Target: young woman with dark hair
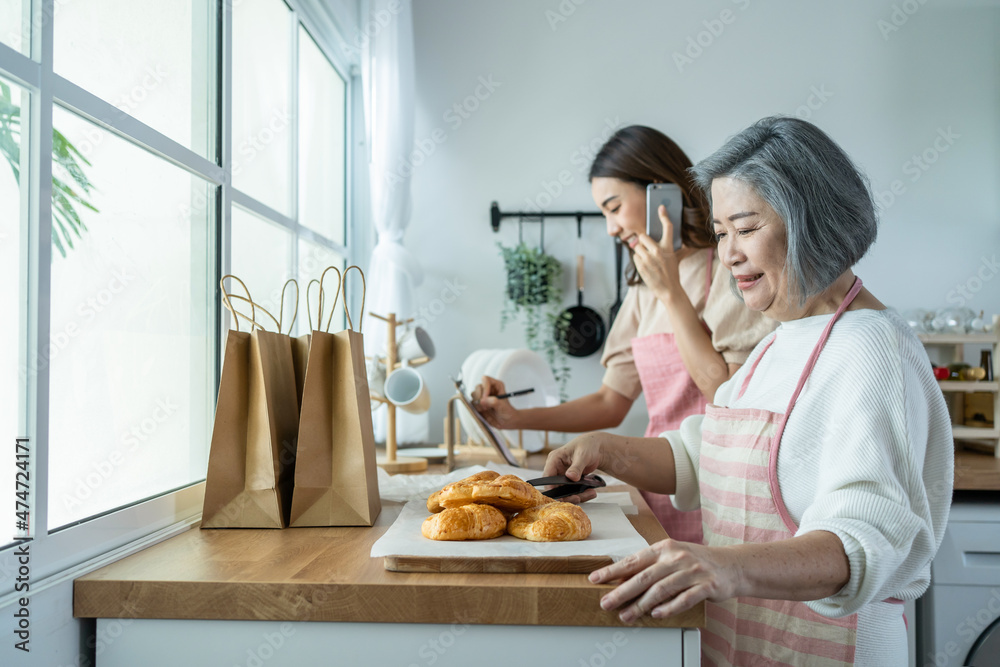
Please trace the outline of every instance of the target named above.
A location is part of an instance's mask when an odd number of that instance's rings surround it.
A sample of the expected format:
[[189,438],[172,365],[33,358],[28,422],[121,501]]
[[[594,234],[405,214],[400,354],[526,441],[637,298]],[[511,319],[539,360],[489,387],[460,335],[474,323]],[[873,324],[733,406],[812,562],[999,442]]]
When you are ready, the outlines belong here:
[[[690,177],[691,161],[676,143],[656,129],[634,125],[617,131],[598,152],[590,171],[591,195],[606,217],[608,234],[622,239],[632,256],[626,273],[630,288],[607,339],[601,361],[606,370],[600,390],[557,406],[519,410],[495,396],[506,392],[502,382],[485,376],[475,395],[484,418],[499,428],[583,432],[619,426],[639,394],[644,392],[650,419],[645,434],[648,438],[678,427],[686,416],[703,413],[718,387],[740,367],[755,344],[775,327],[770,321],[747,309],[730,290],[728,275],[716,257],[707,199]],[[646,235],[646,186],[655,182],[674,182],[683,190],[682,248],[675,252],[671,244],[673,223],[660,208],[664,241],[657,242]],[[701,542],[701,512],[677,512],[666,495],[643,493],[670,536],[685,541]]]

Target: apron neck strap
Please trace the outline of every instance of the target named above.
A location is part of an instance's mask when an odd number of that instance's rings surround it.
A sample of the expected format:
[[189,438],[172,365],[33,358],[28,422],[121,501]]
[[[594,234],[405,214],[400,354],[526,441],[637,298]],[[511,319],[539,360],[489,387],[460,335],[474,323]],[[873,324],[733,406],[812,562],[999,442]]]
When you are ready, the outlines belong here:
[[804,386],[817,360],[820,353],[826,342],[835,323],[846,310],[860,291],[862,287],[862,280],[857,276],[855,281],[831,319],[824,329],[812,351],[806,365],[801,374],[795,390],[790,400],[785,413],[787,418]]
[[793,532],[797,532],[797,527],[788,510],[781,496],[777,475],[777,462],[782,436],[792,410],[798,397],[802,390],[835,323],[852,302],[862,288],[862,282],[860,278],[856,278],[855,282],[824,329],[820,338],[814,347],[791,398],[785,412],[782,416],[774,435],[774,441],[771,447],[769,455],[768,478],[770,490],[779,514],[787,528]]

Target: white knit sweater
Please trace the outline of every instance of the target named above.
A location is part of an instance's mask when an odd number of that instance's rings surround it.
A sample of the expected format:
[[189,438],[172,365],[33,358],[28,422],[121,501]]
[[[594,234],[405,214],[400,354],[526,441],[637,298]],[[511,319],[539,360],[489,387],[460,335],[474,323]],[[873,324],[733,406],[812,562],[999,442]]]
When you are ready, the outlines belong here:
[[[879,603],[886,598],[915,599],[929,586],[929,565],[942,540],[951,501],[954,459],[950,417],[923,346],[895,311],[865,309],[845,312],[835,325],[787,423],[778,456],[778,480],[784,502],[799,528],[797,535],[816,530],[830,531],[841,538],[850,563],[850,582],[834,596],[806,603],[816,612],[833,618],[859,612],[857,664],[894,664],[906,656],[901,606]],[[832,315],[821,315],[785,323],[760,342],[741,369],[717,391],[714,402],[719,406],[762,409],[784,414],[805,363]],[[679,430],[666,433],[674,452],[677,480],[675,503],[683,511],[700,506],[697,473],[703,415],[688,417]],[[743,397],[736,398],[744,379],[769,341],[776,340],[764,355]]]

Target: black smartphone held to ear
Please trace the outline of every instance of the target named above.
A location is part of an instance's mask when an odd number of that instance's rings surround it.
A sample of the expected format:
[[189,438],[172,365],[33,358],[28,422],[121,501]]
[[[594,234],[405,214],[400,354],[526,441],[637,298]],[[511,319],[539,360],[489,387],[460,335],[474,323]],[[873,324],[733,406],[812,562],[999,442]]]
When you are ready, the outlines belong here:
[[681,249],[681,235],[683,199],[680,187],[673,183],[652,183],[647,186],[646,196],[647,200],[647,211],[646,234],[658,242],[662,239],[663,229],[658,212],[659,205],[664,205],[668,216],[673,226],[673,249],[676,251]]

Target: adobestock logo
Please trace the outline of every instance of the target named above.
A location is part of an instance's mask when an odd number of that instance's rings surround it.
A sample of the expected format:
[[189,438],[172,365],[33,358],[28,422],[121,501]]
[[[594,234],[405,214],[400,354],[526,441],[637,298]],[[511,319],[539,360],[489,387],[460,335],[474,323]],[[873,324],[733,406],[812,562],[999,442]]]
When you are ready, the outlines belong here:
[[834,94],[827,89],[824,83],[817,88],[815,85],[810,88],[810,94],[807,98],[805,103],[796,108],[794,113],[796,117],[803,120],[807,120],[811,118],[815,112],[819,110]]
[[[683,73],[685,68],[691,65],[707,51],[725,31],[726,27],[736,22],[738,15],[729,9],[723,9],[716,18],[703,20],[701,25],[705,28],[687,38],[686,47],[681,51],[673,51],[672,58],[679,73]],[[746,10],[750,5],[750,0],[731,0],[742,10]]]
[[61,330],[50,332],[49,343],[44,349],[40,349],[34,362],[20,367],[21,377],[25,379],[43,369],[48,367],[49,363],[78,336],[85,331],[96,318],[110,306],[115,299],[135,278],[135,274],[130,274],[126,266],[112,272],[112,277],[102,289],[79,304],[76,311],[83,321],[71,320],[64,325]]
[[922,5],[926,4],[927,0],[905,0],[900,4],[893,4],[891,13],[888,19],[880,19],[876,21],[876,25],[882,35],[884,40],[888,41],[890,36],[894,33],[898,31],[908,22],[909,18],[918,12]]
[[566,22],[570,16],[574,14],[579,6],[583,5],[588,0],[561,0],[557,6],[555,11],[546,9],[545,16],[551,30],[555,32],[560,24]]
[[1000,264],[997,259],[997,255],[993,254],[990,258],[983,256],[973,275],[968,278],[964,283],[959,283],[948,293],[947,298],[948,303],[961,307],[966,306],[973,297],[977,293],[1000,272]]
[[[937,135],[931,143],[919,153],[915,153],[901,165],[901,170],[911,184],[920,180],[923,176],[962,136],[952,131],[952,125],[945,128],[941,127],[937,128]],[[882,211],[888,210],[903,195],[908,191],[907,184],[901,179],[895,179],[890,184],[888,190],[881,191],[877,190],[874,193]]]
[[344,55],[350,57],[358,53],[370,43],[372,39],[382,32],[402,10],[403,4],[401,0],[391,0],[385,8],[371,13],[368,19],[360,29],[356,31],[351,44],[344,44],[341,49]]
[[292,118],[288,110],[274,109],[262,128],[256,132],[245,136],[237,148],[237,152],[242,159],[233,159],[232,172],[234,176],[240,173],[244,165],[252,161],[274,141],[276,137],[284,133],[291,123]]
[[[439,146],[447,141],[450,131],[437,126],[426,136],[415,140],[413,150],[404,158],[399,159],[394,169],[385,173],[384,178],[386,184],[391,192],[434,154]],[[503,83],[494,79],[494,74],[478,76],[477,83],[471,94],[459,100],[443,112],[442,120],[448,124],[452,132],[459,129]]]

